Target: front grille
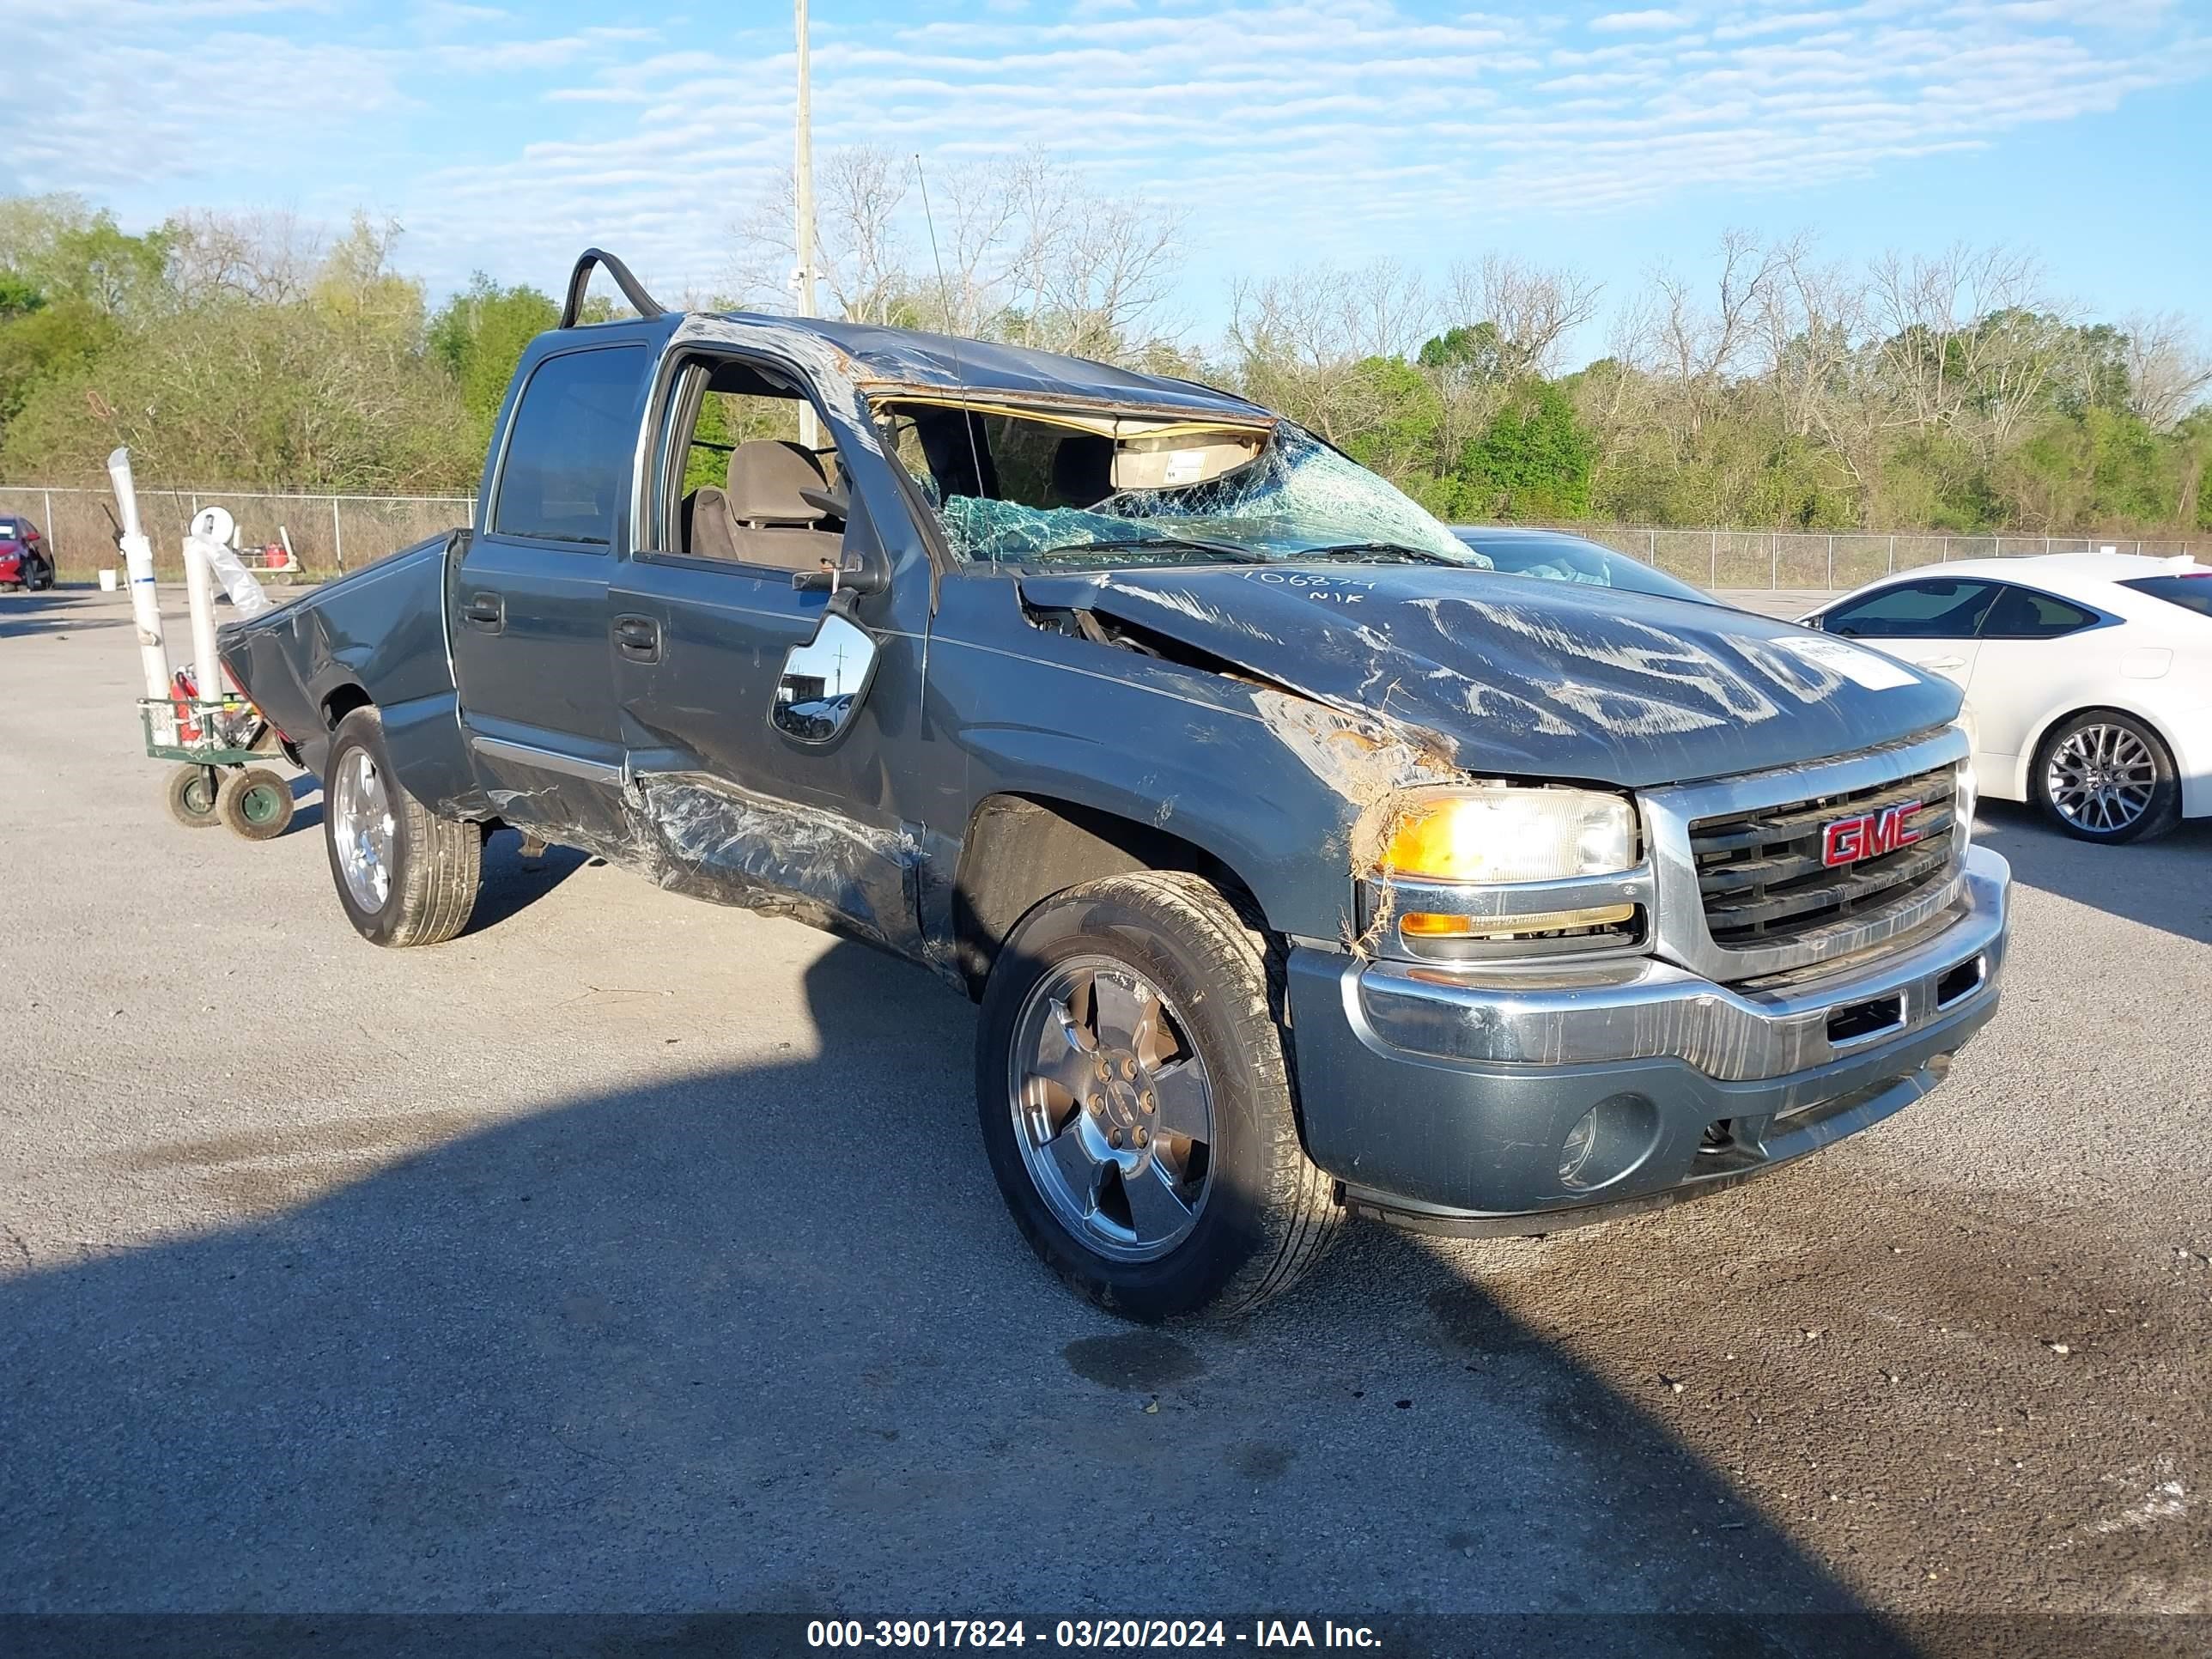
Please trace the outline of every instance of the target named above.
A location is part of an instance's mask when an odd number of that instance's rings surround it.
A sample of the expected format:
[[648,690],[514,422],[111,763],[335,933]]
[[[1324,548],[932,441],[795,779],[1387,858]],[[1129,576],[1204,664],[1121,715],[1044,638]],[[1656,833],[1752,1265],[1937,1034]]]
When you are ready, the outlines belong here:
[[[1787,942],[1948,878],[1955,864],[1953,769],[1948,765],[1881,786],[1692,822],[1689,836],[1709,932],[1716,945],[1740,949]],[[1823,862],[1823,828],[1835,820],[1913,801],[1921,804],[1905,820],[1918,838],[1894,850],[1832,868]]]

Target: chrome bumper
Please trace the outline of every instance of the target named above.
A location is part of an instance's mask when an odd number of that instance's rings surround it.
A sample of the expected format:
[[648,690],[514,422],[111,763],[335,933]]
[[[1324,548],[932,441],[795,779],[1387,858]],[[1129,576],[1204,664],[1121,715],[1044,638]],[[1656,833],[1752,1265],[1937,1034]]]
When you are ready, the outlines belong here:
[[[2009,868],[1997,854],[1970,849],[1952,905],[1908,934],[1853,957],[1726,987],[1651,957],[1567,969],[1452,969],[1368,960],[1303,945],[1291,951],[1287,975],[1304,1135],[1310,1157],[1341,1182],[1347,1204],[1399,1224],[1440,1231],[1546,1231],[1716,1189],[1811,1152],[1903,1109],[1938,1085],[1954,1054],[1996,1011],[2005,945]],[[1577,1161],[1597,1125],[1595,1163]]]
[[1961,897],[1900,948],[1894,942],[1852,963],[1823,964],[1736,988],[1718,985],[1671,963],[1649,957],[1568,971],[1498,971],[1480,976],[1394,961],[1355,966],[1346,978],[1347,1012],[1364,1037],[1389,1051],[1436,1060],[1554,1066],[1671,1056],[1686,1061],[1716,1080],[1741,1081],[1796,1074],[1911,1035],[1938,1018],[1995,996],[2006,939],[2008,866],[2000,854],[1978,847],[1967,852]]

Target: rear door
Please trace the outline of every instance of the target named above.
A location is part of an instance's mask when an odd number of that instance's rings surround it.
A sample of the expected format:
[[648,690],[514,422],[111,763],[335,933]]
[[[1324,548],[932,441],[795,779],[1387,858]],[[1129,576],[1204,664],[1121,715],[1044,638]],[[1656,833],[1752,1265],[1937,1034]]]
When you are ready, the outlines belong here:
[[604,850],[620,851],[622,764],[607,631],[607,592],[623,540],[642,412],[655,360],[650,344],[634,331],[613,339],[580,331],[574,345],[561,337],[526,369],[488,465],[479,530],[448,578],[449,632],[462,718],[484,785],[501,816],[522,827]]

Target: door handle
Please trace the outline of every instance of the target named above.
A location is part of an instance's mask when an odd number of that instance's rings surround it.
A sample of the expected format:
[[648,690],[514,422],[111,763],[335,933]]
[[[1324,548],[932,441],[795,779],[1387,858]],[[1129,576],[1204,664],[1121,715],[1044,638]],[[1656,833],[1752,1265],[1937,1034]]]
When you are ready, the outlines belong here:
[[1965,660],[1960,657],[1945,656],[1929,659],[1922,665],[1940,672],[1948,672],[1961,669],[1965,666]]
[[641,663],[656,663],[659,659],[660,632],[659,625],[653,618],[636,616],[623,616],[617,618],[613,624],[613,634],[619,650],[626,659]]
[[471,626],[496,633],[503,624],[503,603],[499,595],[485,591],[471,595],[463,611],[464,620]]

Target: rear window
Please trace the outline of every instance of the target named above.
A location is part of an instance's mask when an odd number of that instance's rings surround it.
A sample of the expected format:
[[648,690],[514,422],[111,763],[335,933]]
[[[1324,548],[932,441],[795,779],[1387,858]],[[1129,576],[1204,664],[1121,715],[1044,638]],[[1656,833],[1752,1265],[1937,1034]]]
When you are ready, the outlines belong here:
[[2156,597],[2208,617],[2212,617],[2212,573],[2198,575],[2184,575],[2131,579],[2119,585]]
[[1989,613],[1981,633],[1984,639],[2052,639],[2095,624],[2096,614],[2051,595],[2023,587],[2006,586]]
[[636,447],[635,408],[645,367],[636,347],[575,351],[548,358],[533,371],[513,420],[490,526],[495,534],[599,546],[611,543],[621,480]]

